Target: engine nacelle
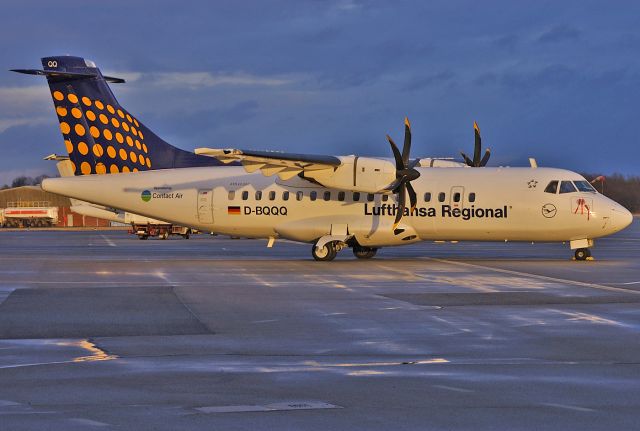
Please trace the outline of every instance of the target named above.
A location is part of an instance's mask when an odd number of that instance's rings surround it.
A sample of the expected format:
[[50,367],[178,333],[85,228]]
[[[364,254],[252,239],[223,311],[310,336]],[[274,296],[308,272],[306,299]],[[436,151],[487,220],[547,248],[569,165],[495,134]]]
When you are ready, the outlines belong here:
[[396,179],[396,167],[391,161],[375,158],[352,156],[339,156],[342,163],[339,167],[332,169],[327,169],[315,171],[304,171],[304,178],[313,179],[325,187],[357,192],[372,193],[377,193],[382,191],[393,183]]

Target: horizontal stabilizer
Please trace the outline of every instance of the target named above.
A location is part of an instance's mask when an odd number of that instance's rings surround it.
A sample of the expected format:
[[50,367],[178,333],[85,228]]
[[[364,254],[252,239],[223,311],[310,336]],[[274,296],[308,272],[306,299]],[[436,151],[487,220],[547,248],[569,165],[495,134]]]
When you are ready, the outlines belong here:
[[[64,72],[53,70],[22,69],[11,69],[11,71],[24,74],[44,76],[55,78],[70,79],[77,79],[94,78],[99,76],[96,74],[88,73],[68,72]],[[115,77],[103,76],[106,81],[112,83],[125,83],[124,79]]]

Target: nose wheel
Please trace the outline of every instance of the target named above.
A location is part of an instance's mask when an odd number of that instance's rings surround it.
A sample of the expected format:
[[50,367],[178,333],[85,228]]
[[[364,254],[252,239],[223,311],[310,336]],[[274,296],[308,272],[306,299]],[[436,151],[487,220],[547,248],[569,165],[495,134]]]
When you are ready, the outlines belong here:
[[579,261],[584,261],[591,257],[591,253],[589,249],[587,248],[579,248],[575,250],[575,254],[574,255],[576,260]]

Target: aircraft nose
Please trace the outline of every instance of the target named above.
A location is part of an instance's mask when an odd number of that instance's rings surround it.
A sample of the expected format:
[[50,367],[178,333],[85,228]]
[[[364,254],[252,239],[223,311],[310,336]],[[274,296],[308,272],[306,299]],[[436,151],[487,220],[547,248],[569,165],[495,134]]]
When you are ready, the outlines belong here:
[[631,224],[633,220],[633,214],[625,208],[620,205],[616,205],[616,206],[612,208],[613,222],[614,227],[617,232],[625,228]]

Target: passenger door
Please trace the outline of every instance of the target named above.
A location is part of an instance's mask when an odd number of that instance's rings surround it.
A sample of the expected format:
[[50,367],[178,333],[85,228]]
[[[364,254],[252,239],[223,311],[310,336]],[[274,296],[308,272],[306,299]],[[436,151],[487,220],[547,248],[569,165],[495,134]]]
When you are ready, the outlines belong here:
[[213,224],[213,190],[198,190],[197,205],[197,213],[199,222],[207,224]]

